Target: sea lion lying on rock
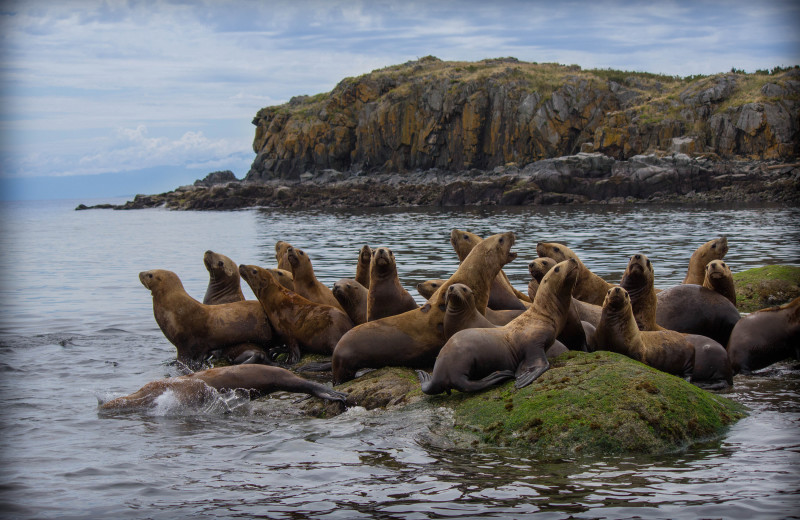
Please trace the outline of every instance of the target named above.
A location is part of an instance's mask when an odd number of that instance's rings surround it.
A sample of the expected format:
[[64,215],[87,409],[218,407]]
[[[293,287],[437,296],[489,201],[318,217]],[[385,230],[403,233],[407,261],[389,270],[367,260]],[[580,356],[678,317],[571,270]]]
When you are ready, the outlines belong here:
[[796,298],[790,302],[781,306],[766,308],[753,312],[739,320],[734,327],[727,346],[727,350],[734,372],[747,374],[787,358],[800,359],[800,298]]
[[603,303],[607,290],[613,286],[587,268],[572,250],[563,244],[539,242],[536,249],[539,256],[551,258],[557,262],[561,262],[572,257],[578,262],[579,266],[580,272],[573,296],[579,300],[596,305],[600,305]]
[[202,304],[212,305],[246,300],[241,289],[240,278],[237,265],[227,256],[209,250],[204,253],[204,264],[209,273],[210,280]]
[[474,292],[467,286],[460,283],[449,285],[446,292],[446,310],[443,322],[445,339],[448,339],[457,332],[469,328],[494,328],[496,325],[489,321],[485,316],[478,312],[475,306]]
[[338,281],[334,284],[332,292],[341,306],[345,311],[355,325],[367,322],[367,306],[368,290],[360,283],[354,279],[345,278]]
[[709,241],[702,245],[691,255],[686,275],[683,284],[689,284],[702,285],[705,277],[705,270],[708,263],[714,260],[719,260],[723,259],[728,250],[727,237],[723,237]]
[[313,302],[332,306],[344,312],[344,310],[329,288],[317,280],[310,258],[306,253],[301,249],[290,246],[286,250],[286,256],[291,266],[294,281],[295,291],[297,294]]
[[152,407],[161,396],[170,390],[183,406],[196,406],[202,404],[214,395],[213,390],[224,391],[242,389],[248,391],[251,399],[277,391],[295,392],[309,394],[327,400],[345,402],[346,395],[331,389],[319,383],[304,379],[283,368],[261,365],[240,365],[214,368],[200,371],[187,375],[159,380],[148,383],[135,393],[108,401],[100,405],[101,410],[119,411]]
[[656,321],[657,297],[654,285],[654,269],[652,263],[646,255],[640,253],[632,256],[621,279],[620,286],[626,290],[630,298],[633,312],[639,330],[646,331],[664,330]]
[[720,294],[699,285],[689,284],[680,284],[657,293],[656,323],[666,329],[686,333],[702,335],[711,338],[723,345],[727,345],[732,329],[741,316],[734,305],[726,298]]

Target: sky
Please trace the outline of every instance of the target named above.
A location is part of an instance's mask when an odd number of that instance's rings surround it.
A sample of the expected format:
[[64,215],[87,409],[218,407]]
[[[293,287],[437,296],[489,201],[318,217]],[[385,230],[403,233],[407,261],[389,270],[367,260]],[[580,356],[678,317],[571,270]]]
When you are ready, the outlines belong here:
[[160,193],[201,178],[211,171],[229,169],[242,179],[254,158],[252,120],[259,108],[284,103],[293,96],[331,91],[340,80],[429,55],[445,60],[476,61],[487,58],[513,56],[523,61],[548,62],[685,76],[729,71],[733,67],[747,71],[800,64],[800,3],[792,0],[660,1],[453,1],[191,0],[44,0],[0,1],[0,199],[94,199],[132,196],[137,193]]

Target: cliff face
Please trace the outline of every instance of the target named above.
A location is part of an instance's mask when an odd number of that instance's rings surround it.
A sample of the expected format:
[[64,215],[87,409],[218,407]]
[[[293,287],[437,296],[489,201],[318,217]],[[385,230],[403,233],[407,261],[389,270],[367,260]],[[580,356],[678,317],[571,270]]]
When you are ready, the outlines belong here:
[[599,70],[585,72],[576,66],[526,63],[510,58],[471,63],[442,61],[429,57],[341,81],[331,93],[293,98],[288,104],[261,109],[253,121],[256,131],[253,147],[257,155],[245,180],[296,179],[303,173],[330,169],[353,172],[401,172],[432,169],[456,172],[472,169],[489,170],[512,163],[522,166],[535,160],[576,154],[580,151],[600,152],[620,160],[648,152],[673,151],[691,154],[712,153],[724,158],[786,159],[800,155],[800,68],[769,75],[729,73],[689,80],[667,76]]

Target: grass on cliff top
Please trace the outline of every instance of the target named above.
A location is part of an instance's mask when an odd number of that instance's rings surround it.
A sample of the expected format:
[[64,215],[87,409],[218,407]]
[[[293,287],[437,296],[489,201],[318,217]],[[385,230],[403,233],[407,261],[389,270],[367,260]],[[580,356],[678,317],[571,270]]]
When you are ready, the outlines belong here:
[[800,266],[782,265],[769,265],[763,267],[755,268],[733,274],[734,283],[737,297],[737,309],[741,312],[751,312],[768,307],[787,303],[800,295]]
[[454,406],[456,414],[456,427],[475,434],[486,444],[525,447],[538,456],[547,458],[628,453],[658,454],[679,451],[694,442],[718,438],[727,426],[744,416],[744,407],[721,396],[707,392],[681,379],[656,370],[621,355],[608,352],[585,353],[571,352],[554,359],[550,370],[526,388],[514,390],[512,382],[476,395],[460,394],[430,398],[442,406]]

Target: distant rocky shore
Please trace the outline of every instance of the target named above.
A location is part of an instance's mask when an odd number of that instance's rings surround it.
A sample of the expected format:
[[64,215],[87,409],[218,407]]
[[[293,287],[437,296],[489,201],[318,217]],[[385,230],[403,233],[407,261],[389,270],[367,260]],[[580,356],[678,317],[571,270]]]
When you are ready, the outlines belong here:
[[367,175],[328,169],[300,175],[298,179],[279,179],[255,181],[239,180],[230,171],[210,173],[205,179],[169,192],[155,195],[137,195],[133,200],[120,205],[103,204],[92,206],[79,205],[76,209],[136,209],[158,207],[180,210],[230,210],[254,207],[374,207],[577,204],[587,203],[730,202],[769,202],[800,204],[800,163],[758,160],[744,161],[721,160],[711,156],[691,157],[682,153],[639,155],[626,160],[618,160],[596,152],[542,160],[522,166],[510,164],[488,171],[470,170],[454,173],[435,169],[405,173],[374,173]]

